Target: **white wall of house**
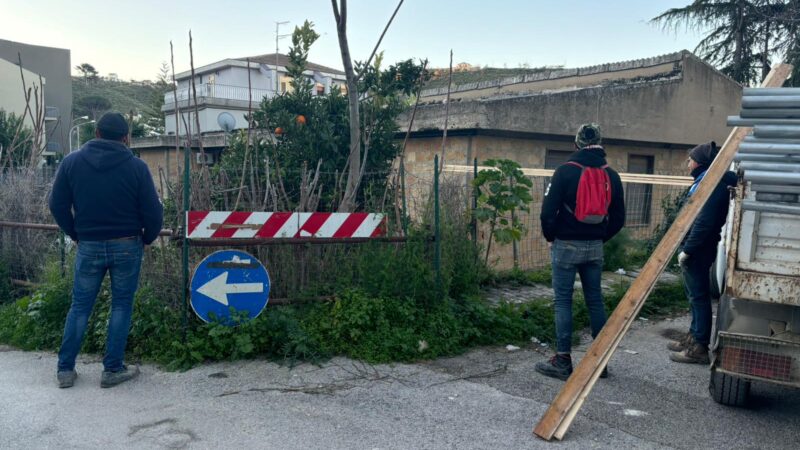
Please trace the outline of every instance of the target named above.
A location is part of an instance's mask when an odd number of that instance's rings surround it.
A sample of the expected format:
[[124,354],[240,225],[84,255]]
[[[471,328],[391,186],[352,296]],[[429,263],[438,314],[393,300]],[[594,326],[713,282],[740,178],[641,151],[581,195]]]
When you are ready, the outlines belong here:
[[[276,87],[274,66],[251,63],[249,68],[245,61],[231,60],[225,60],[199,68],[194,80],[196,85],[198,102],[201,109],[199,115],[201,133],[221,131],[216,119],[221,112],[227,112],[233,115],[236,120],[236,128],[247,128],[247,123],[244,117],[246,113],[242,108],[252,94],[253,107],[257,107],[265,96],[270,97],[274,95]],[[313,96],[319,91],[327,93],[338,85],[344,85],[344,75],[322,74],[322,78],[313,83]],[[165,130],[168,135],[176,133],[175,114],[170,107],[174,102],[173,93],[169,92],[165,95]],[[185,72],[177,76],[186,78],[178,79],[178,99],[182,103],[192,99],[191,84],[191,76]],[[291,90],[289,78],[284,67],[279,67],[277,73],[279,93]],[[187,121],[192,120],[190,127],[194,133],[196,128],[193,112],[188,110],[183,114]],[[185,134],[183,121],[180,122],[178,134]],[[314,72],[306,71],[306,76],[313,80]],[[252,90],[248,93],[248,70]],[[224,109],[221,105],[228,105],[231,109]]]
[[[236,122],[235,128],[239,129],[247,127],[247,122],[245,116],[247,112],[239,110],[215,108],[207,108],[199,110],[200,128],[202,133],[222,131],[218,124],[217,119],[220,113],[227,112],[235,118]],[[165,130],[166,134],[175,134],[175,113],[165,115]],[[181,111],[181,114],[189,125],[193,134],[196,133],[196,125],[194,112],[187,112]],[[181,135],[186,134],[184,123],[181,119],[179,126]]]
[[[228,67],[212,72],[196,75],[195,80],[196,85],[205,84],[211,84],[213,79],[213,84],[231,86],[248,87],[248,70],[244,67]],[[274,84],[269,82],[268,77],[255,68],[250,69],[251,84],[253,89],[270,89],[274,90]],[[178,81],[178,90],[190,87],[190,78]]]
[[[24,95],[24,91],[19,66],[0,57],[0,108],[9,113],[13,113],[18,116],[22,116],[26,108],[26,103]],[[31,89],[34,85],[39,86],[39,75],[30,71],[23,69],[26,85]],[[32,128],[33,122],[26,114],[25,124]],[[31,107],[35,109],[35,102],[33,98],[31,100]]]

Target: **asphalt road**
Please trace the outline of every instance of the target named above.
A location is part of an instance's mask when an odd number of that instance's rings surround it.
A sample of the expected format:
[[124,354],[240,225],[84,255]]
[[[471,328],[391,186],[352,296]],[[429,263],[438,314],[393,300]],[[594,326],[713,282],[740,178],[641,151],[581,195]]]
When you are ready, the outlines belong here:
[[320,366],[302,365],[292,369],[263,361],[211,364],[183,373],[168,373],[147,365],[138,379],[111,389],[99,389],[101,365],[95,356],[79,360],[79,378],[74,388],[59,390],[54,383],[55,354],[32,353],[0,348],[0,448],[192,448],[323,448],[327,449],[490,448],[616,448],[796,448],[800,438],[800,391],[762,385],[753,386],[753,405],[748,409],[732,409],[715,404],[707,394],[708,372],[705,367],[673,364],[667,359],[665,329],[686,329],[687,318],[657,323],[638,321],[610,362],[611,378],[598,382],[563,442],[547,443],[531,435],[531,430],[563,383],[536,375],[532,365],[545,357],[536,346],[508,353],[503,347],[476,350],[462,356],[413,364],[371,366],[339,357]]

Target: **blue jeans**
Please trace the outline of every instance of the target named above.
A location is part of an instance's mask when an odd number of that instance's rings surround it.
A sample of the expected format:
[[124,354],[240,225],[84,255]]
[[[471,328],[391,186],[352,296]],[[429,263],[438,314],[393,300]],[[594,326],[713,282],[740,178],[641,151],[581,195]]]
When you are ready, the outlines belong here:
[[59,352],[58,371],[74,370],[76,359],[82,344],[88,321],[106,272],[110,272],[112,300],[108,329],[105,355],[103,362],[105,370],[113,372],[123,369],[124,353],[130,328],[134,297],[138,284],[143,252],[143,243],[140,237],[131,239],[100,241],[81,241],[78,245],[72,295],[72,303],[66,319],[61,348]]
[[685,291],[690,303],[692,317],[690,331],[697,343],[708,347],[710,341],[712,325],[712,310],[710,294],[710,270],[716,255],[716,247],[712,251],[700,252],[696,255],[691,255],[681,267],[683,275]]
[[587,241],[564,241],[556,239],[551,246],[552,272],[552,280],[555,297],[554,301],[557,353],[570,353],[571,349],[573,326],[572,306],[574,285],[576,273],[580,275],[585,301],[589,314],[592,334],[595,338],[607,321],[604,306],[601,285],[601,278],[603,266],[603,242],[599,240]]

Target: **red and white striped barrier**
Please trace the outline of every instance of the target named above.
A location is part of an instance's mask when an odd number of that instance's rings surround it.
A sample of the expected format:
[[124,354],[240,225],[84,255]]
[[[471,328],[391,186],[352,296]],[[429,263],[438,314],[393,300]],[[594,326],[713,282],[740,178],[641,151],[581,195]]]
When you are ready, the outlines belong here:
[[385,233],[385,218],[384,214],[362,213],[332,213],[248,212],[196,211],[188,211],[186,237],[192,239],[219,239],[223,238],[244,239],[307,238],[367,238],[381,236]]

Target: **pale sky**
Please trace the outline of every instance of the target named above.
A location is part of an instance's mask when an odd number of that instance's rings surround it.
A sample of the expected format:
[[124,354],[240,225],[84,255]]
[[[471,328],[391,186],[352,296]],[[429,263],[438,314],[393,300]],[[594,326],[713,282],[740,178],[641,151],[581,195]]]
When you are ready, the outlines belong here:
[[[275,52],[275,21],[291,21],[280,30],[286,34],[305,20],[312,21],[321,37],[311,49],[310,61],[336,68],[342,67],[330,0],[282,1],[210,0],[79,0],[0,0],[0,39],[71,49],[72,66],[85,62],[94,65],[101,74],[116,73],[123,79],[154,79],[162,62],[169,60],[169,41],[174,42],[176,73],[189,69],[188,30],[193,30],[195,67],[224,59]],[[688,5],[691,0],[619,0],[613,1],[569,0],[406,0],[382,43],[387,64],[409,58],[428,58],[432,67],[447,67],[450,48],[454,50],[454,62],[503,67],[558,65],[577,67],[649,57],[695,47],[701,36],[693,31],[666,32],[648,23],[649,19],[670,8]],[[353,59],[366,60],[398,0],[349,0],[348,33]],[[290,38],[280,40],[280,52],[288,52]]]

